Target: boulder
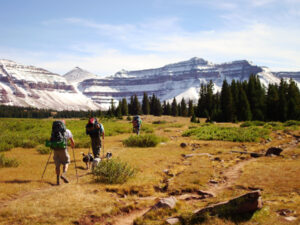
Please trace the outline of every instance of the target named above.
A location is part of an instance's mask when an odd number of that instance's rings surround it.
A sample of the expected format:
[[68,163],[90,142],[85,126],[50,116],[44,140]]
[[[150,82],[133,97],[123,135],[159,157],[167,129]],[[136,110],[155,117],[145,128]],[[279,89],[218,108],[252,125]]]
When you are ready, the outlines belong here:
[[197,210],[193,213],[196,218],[203,218],[207,213],[213,216],[213,215],[217,215],[221,217],[233,216],[238,215],[245,213],[250,213],[262,208],[261,192],[259,191],[253,191],[235,198],[228,201],[216,204]]
[[175,217],[176,218],[169,218],[166,220],[167,224],[174,225],[179,223],[181,221],[179,219]]
[[184,148],[188,146],[187,145],[186,143],[182,143],[181,142],[180,147]]
[[189,158],[195,156],[205,156],[212,157],[212,155],[208,153],[194,153],[190,154],[182,154],[182,157],[187,158]]
[[175,208],[177,201],[177,199],[175,197],[171,196],[172,197],[164,198],[160,199],[158,203],[157,203],[153,206],[152,207],[150,210],[151,211],[156,210],[162,208],[171,209]]
[[274,155],[279,156],[280,154],[283,150],[284,149],[276,147],[272,147],[268,149],[265,155],[265,156],[269,156]]

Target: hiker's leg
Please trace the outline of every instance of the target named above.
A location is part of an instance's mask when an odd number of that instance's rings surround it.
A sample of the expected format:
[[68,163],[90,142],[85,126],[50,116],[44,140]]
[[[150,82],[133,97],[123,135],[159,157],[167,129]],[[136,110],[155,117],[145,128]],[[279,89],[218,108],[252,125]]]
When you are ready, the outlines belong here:
[[97,138],[92,138],[92,147],[94,158],[99,158],[100,156],[101,141],[100,137],[95,137]]
[[63,167],[63,172],[65,175],[66,171],[67,173],[68,167],[69,164],[64,164]]

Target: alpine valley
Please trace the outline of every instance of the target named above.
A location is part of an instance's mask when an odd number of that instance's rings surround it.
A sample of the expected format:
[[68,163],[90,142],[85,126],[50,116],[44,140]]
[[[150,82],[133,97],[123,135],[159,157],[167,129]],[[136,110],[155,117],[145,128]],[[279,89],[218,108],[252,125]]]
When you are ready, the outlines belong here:
[[77,67],[62,76],[48,71],[44,69],[24,65],[8,60],[0,60],[0,104],[20,106],[28,106],[40,108],[48,108],[58,110],[83,110],[108,109],[112,98],[117,101],[124,97],[128,99],[135,93],[141,101],[144,91],[149,95],[155,94],[162,101],[167,100],[171,100],[175,97],[179,101],[183,98],[188,99],[197,100],[199,96],[200,84],[213,81],[215,91],[221,91],[222,82],[226,79],[229,82],[234,79],[240,81],[247,80],[251,74],[257,74],[262,84],[266,86],[270,83],[279,83],[281,78],[287,79],[292,78],[297,82],[298,87],[300,87],[300,72],[272,72],[269,68],[256,66],[246,60],[242,60],[218,64],[214,64],[200,58],[193,58],[189,60],[167,65],[160,68],[131,71],[122,70],[111,76],[101,77]]

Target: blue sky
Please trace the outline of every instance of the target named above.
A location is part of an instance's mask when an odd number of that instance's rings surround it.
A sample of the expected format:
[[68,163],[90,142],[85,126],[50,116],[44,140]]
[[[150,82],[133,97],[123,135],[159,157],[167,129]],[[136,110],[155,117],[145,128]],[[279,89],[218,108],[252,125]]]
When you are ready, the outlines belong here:
[[100,75],[110,75],[122,69],[132,70],[158,67],[166,64],[188,59],[196,56],[205,59],[214,63],[218,63],[241,59],[247,59],[258,65],[267,66],[276,71],[281,70],[300,71],[300,0],[230,0],[226,1],[216,0],[157,0],[147,1],[135,0],[117,1],[87,0],[83,1],[75,0],[53,0],[49,1],[33,0],[0,0],[1,7],[0,20],[0,58],[10,59],[20,63],[29,64],[45,68],[51,71],[63,74],[77,66]]

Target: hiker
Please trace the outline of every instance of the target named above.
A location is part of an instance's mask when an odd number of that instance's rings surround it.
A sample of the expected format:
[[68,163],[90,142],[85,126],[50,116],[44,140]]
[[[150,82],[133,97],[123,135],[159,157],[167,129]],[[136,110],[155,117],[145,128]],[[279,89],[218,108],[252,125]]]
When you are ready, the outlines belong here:
[[133,132],[137,134],[138,135],[139,135],[142,122],[142,121],[139,115],[135,115],[137,116],[134,116],[132,121],[133,127]]
[[90,135],[92,145],[92,149],[94,157],[94,159],[96,158],[100,158],[100,152],[102,145],[101,141],[101,137],[102,135],[102,140],[104,140],[104,128],[102,124],[98,122],[97,118],[91,117],[93,118],[90,118],[87,125],[86,126],[86,134],[89,135]]
[[[69,129],[66,129],[65,123],[64,119],[60,121],[54,121],[52,125],[52,132],[50,142],[51,140],[52,146],[51,148],[54,150],[54,155],[53,157],[56,168],[57,181],[57,185],[60,185],[60,177],[65,183],[69,183],[68,179],[67,179],[66,175],[70,161],[70,157],[67,148],[68,139],[71,143],[71,147],[73,148],[75,147],[75,143],[71,132]],[[60,175],[60,167],[61,163],[63,166],[63,172],[61,176]]]

